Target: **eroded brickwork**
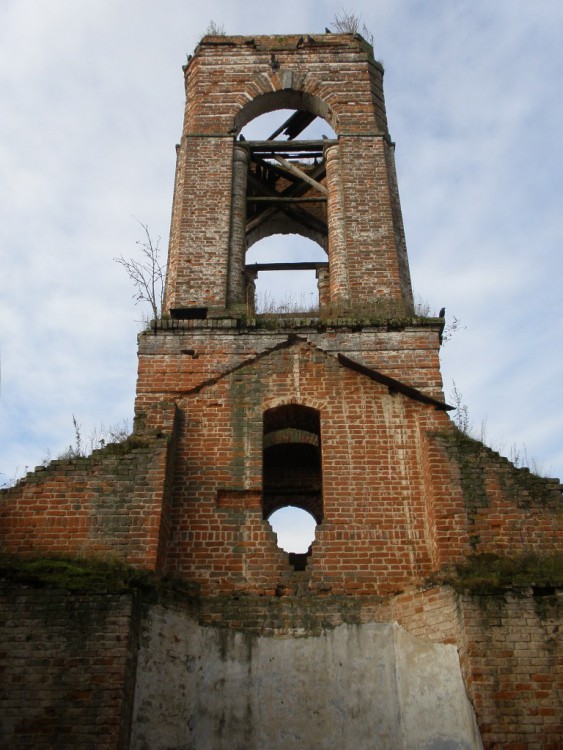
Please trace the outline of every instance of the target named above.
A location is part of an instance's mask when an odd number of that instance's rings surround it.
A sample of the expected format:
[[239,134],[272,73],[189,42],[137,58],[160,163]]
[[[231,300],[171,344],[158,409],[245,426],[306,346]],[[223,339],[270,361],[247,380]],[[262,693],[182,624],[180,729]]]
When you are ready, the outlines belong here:
[[95,451],[90,457],[56,461],[29,474],[14,487],[0,492],[0,509],[1,549],[5,553],[27,556],[53,555],[98,557],[119,559],[137,567],[158,570],[161,566],[167,530],[168,488],[167,468],[169,464],[170,435],[157,437],[153,434],[142,437],[134,436],[123,443]]
[[555,592],[537,589],[523,594],[500,596],[462,597],[463,637],[460,647],[468,691],[476,711],[485,749],[524,750],[534,748],[540,750],[559,750],[563,734],[562,709],[563,701],[563,655],[560,634],[562,597]]
[[130,727],[138,645],[138,618],[130,595],[81,595],[60,591],[4,586],[0,590],[0,746],[7,748],[30,748],[37,750],[92,748],[120,750],[129,746]]
[[[456,432],[440,436],[433,441],[436,453],[448,456],[449,478],[447,489],[448,496],[460,497],[464,507],[465,525],[470,537],[470,544],[474,552],[512,555],[520,553],[548,553],[560,550],[563,540],[562,513],[562,488],[559,480],[540,477],[531,473],[528,468],[516,468],[505,458],[481,443]],[[443,537],[448,537],[449,517],[442,513]]]

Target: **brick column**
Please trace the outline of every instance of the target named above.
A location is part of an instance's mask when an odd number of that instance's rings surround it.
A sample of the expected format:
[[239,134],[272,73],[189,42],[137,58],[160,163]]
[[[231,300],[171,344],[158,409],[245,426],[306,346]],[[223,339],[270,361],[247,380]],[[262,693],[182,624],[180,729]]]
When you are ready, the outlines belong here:
[[244,273],[245,288],[244,295],[244,299],[245,311],[249,316],[253,316],[256,312],[256,287],[257,271],[246,270]]
[[328,225],[329,286],[329,301],[333,304],[344,306],[348,304],[350,296],[348,273],[348,262],[345,235],[344,199],[340,165],[340,152],[339,145],[329,147],[326,151],[326,167],[328,191],[327,203]]
[[326,266],[319,266],[316,271],[316,275],[319,300],[319,308],[325,308],[328,304],[330,300],[330,287],[329,268]]
[[245,284],[244,271],[246,247],[246,199],[249,152],[245,148],[234,144],[233,153],[233,167],[231,213],[229,247],[228,274],[227,306],[229,310],[243,309],[245,304]]

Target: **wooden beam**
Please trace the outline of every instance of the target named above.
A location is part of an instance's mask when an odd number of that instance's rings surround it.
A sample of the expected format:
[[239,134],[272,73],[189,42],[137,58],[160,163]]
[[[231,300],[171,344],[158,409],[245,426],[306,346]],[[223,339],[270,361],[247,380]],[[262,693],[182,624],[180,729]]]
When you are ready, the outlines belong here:
[[293,152],[297,151],[316,152],[323,152],[325,148],[331,145],[335,145],[339,142],[335,139],[322,139],[320,140],[308,140],[300,141],[296,140],[286,141],[273,140],[259,141],[247,141],[237,142],[237,145],[241,145],[249,148],[252,152],[275,153],[279,151],[288,151]]
[[257,272],[264,271],[274,271],[297,270],[318,270],[319,268],[328,267],[328,261],[323,262],[296,262],[290,263],[248,264],[245,266],[245,270]]
[[[270,171],[281,178],[291,180],[293,184],[302,180],[295,175],[288,173],[286,170],[260,156],[253,154],[250,159],[262,167]],[[250,170],[248,174],[252,174]]]
[[[286,205],[278,204],[279,205],[266,208],[257,215],[253,216],[246,224],[246,231],[249,232],[255,229],[262,223],[272,218],[279,212],[283,212],[291,216],[296,220],[309,226],[312,230],[326,235],[328,230],[325,222],[321,221],[310,214],[297,208]],[[282,197],[293,197],[304,194],[309,188],[308,184],[300,179],[297,183],[289,186],[281,193]],[[269,186],[262,184],[250,171],[248,174],[249,180],[264,193],[271,195],[278,195]],[[326,173],[326,165],[324,161],[314,168],[311,174],[313,178],[322,178]],[[285,176],[285,171],[279,169]],[[306,217],[311,217],[309,222]]]
[[318,182],[296,166],[282,157],[276,154],[272,154],[272,157],[289,171],[303,180],[324,194],[328,196],[328,190],[325,186]]
[[292,197],[277,195],[279,196],[247,196],[247,202],[267,202],[290,203],[309,203],[326,202],[326,197]]
[[268,140],[273,140],[284,131],[290,140],[293,140],[298,135],[310,124],[316,119],[316,115],[304,111],[298,110],[291,115],[272,135],[270,135]]

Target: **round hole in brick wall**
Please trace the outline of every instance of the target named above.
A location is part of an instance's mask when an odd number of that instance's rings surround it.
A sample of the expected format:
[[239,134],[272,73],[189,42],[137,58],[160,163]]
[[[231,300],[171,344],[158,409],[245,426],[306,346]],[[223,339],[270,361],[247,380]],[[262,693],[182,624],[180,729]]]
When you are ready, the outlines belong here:
[[299,508],[292,506],[286,506],[275,511],[268,519],[273,531],[277,534],[278,546],[287,552],[306,553],[315,538],[316,521],[311,514]]

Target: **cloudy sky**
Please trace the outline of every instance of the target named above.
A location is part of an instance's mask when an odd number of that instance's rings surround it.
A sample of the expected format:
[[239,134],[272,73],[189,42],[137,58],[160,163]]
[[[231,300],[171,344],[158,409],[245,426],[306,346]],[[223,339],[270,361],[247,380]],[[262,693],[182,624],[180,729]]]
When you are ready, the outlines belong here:
[[[1,365],[0,424],[0,483],[11,479],[73,443],[73,414],[86,438],[93,430],[131,420],[136,370],[136,335],[145,310],[134,306],[129,278],[112,258],[135,255],[141,235],[136,216],[167,246],[176,145],[179,139],[184,96],[181,66],[212,19],[231,34],[322,33],[343,3],[306,0],[267,3],[262,0],[159,0],[1,0],[0,5],[0,343]],[[434,311],[446,305],[448,318],[458,317],[464,327],[445,345],[442,358],[446,396],[455,383],[477,432],[485,421],[488,442],[508,453],[514,444],[549,475],[563,476],[561,384],[563,380],[563,137],[563,3],[558,0],[374,0],[352,4],[375,37],[375,56],[383,62],[390,131],[394,139],[414,290]]]

